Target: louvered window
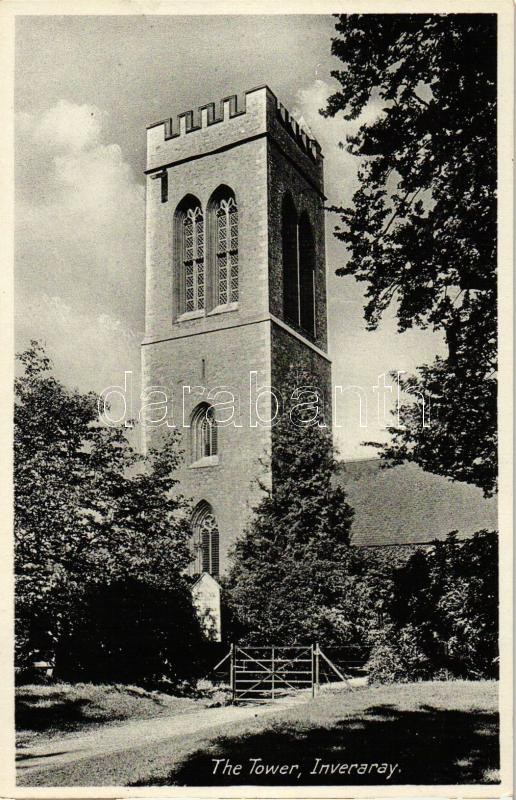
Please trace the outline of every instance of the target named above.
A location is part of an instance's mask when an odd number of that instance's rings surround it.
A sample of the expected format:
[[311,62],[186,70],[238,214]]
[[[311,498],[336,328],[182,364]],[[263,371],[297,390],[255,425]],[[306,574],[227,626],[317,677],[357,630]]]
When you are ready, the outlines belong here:
[[217,428],[212,408],[209,408],[200,425],[200,437],[199,448],[202,456],[209,456],[216,455],[217,451]]
[[316,294],[315,243],[311,223],[305,211],[299,219],[291,197],[287,194],[284,198],[282,210],[282,244],[283,266],[283,312],[285,321],[297,328],[306,336],[313,339],[316,335],[316,317],[315,300]]
[[214,576],[219,575],[219,534],[215,519],[212,514],[208,514],[202,521],[201,534],[201,553],[202,571],[207,572]]
[[191,458],[194,463],[203,458],[217,455],[218,449],[218,434],[216,421],[213,407],[206,404],[202,404],[193,412],[191,423]]
[[219,574],[219,533],[217,524],[212,510],[210,505],[203,500],[195,511],[192,519],[193,537],[196,549],[195,563],[197,572],[207,572],[216,578]]

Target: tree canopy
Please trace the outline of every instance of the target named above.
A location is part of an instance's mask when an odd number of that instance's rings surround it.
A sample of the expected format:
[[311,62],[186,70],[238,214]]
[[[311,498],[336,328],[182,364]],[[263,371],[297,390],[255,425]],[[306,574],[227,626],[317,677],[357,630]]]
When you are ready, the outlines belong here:
[[147,592],[173,592],[176,599],[184,595],[183,606],[191,605],[187,583],[183,575],[190,558],[189,546],[188,503],[180,494],[174,474],[181,456],[173,433],[161,450],[151,450],[145,458],[132,450],[122,428],[104,426],[98,420],[97,395],[68,389],[52,375],[52,364],[40,344],[34,342],[19,358],[21,373],[15,380],[14,447],[16,610],[17,655],[20,665],[31,660],[34,652],[55,653],[64,637],[71,637],[79,615],[83,598],[98,593],[110,598],[109,586],[139,583],[147,585]]
[[[308,401],[299,415],[290,407],[273,429],[272,468],[272,485],[262,485],[263,497],[254,510],[243,536],[236,544],[227,585],[230,603],[246,634],[254,642],[286,644],[322,640],[329,642],[336,639],[350,617],[341,611],[345,600],[343,588],[350,558],[350,532],[353,513],[346,501],[342,488],[333,485],[332,478],[336,466],[330,434],[327,427],[320,427],[321,415],[314,414],[312,424],[302,424],[315,408]],[[300,384],[313,385],[300,372],[296,379]],[[292,375],[287,381],[293,387],[296,381]]]
[[[442,331],[449,353],[400,383],[409,398],[401,407],[400,421],[405,428],[391,428],[392,441],[383,448],[383,455],[396,463],[408,459],[433,472],[481,486],[487,495],[495,490],[497,469],[496,378],[497,349],[496,280],[497,245],[496,156],[496,14],[407,14],[367,15],[339,15],[331,51],[344,65],[331,73],[341,86],[329,99],[323,115],[355,120],[372,100],[380,109],[375,119],[365,122],[354,136],[347,137],[348,151],[360,158],[359,186],[349,207],[333,207],[342,220],[334,235],[345,244],[350,258],[336,270],[338,275],[351,275],[366,284],[365,319],[370,330],[376,328],[385,310],[394,303],[400,332],[414,326]],[[422,427],[418,392],[430,406],[430,426]]]
[[[496,678],[498,671],[498,538],[496,532],[481,530],[470,539],[459,541],[456,532],[451,532],[445,541],[436,541],[431,549],[415,551],[404,565],[393,571],[390,581],[389,596],[384,605],[388,618],[377,633],[371,661],[372,680],[384,680],[428,678],[446,670],[458,677],[476,678],[483,677]],[[392,665],[395,661],[397,670],[393,674]]]

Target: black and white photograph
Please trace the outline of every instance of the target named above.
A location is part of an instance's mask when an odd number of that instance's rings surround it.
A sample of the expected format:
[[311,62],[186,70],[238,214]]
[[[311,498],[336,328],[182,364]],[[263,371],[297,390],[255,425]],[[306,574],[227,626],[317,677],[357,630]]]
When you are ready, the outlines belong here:
[[498,798],[511,795],[512,637],[512,217],[513,7],[511,2],[295,4],[224,8],[218,3],[42,4],[6,1],[0,24],[12,51],[13,85],[3,78],[14,134],[3,163],[14,180],[5,241],[2,460],[3,545],[2,661],[3,797],[352,797],[413,796]]

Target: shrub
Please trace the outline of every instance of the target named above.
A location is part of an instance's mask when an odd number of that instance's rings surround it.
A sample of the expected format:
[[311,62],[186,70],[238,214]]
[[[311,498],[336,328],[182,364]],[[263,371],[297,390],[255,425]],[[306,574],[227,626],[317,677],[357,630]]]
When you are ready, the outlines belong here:
[[207,699],[207,707],[217,707],[226,706],[232,704],[233,696],[230,687],[226,685],[215,684],[210,680],[203,678],[196,682],[196,691],[198,696]]
[[412,681],[432,678],[434,673],[434,667],[431,661],[421,647],[419,633],[415,627],[411,625],[407,625],[397,633],[397,645],[407,680]]
[[405,565],[393,572],[391,586],[391,596],[386,605],[389,616],[389,623],[379,640],[378,648],[385,645],[387,649],[376,651],[372,664],[375,675],[391,675],[400,663],[406,680],[434,678],[443,674],[472,679],[496,677],[498,668],[498,559],[497,536],[495,532],[479,531],[470,539],[458,542],[455,531],[443,542],[435,542],[433,549],[426,552],[418,551],[411,556]]
[[380,684],[388,684],[407,680],[404,666],[396,646],[382,638],[377,641],[373,646],[366,668],[368,672],[368,682],[373,685]]
[[377,635],[376,641],[372,648],[367,666],[370,683],[375,684],[393,683],[401,681],[414,681],[432,678],[434,671],[433,665],[420,646],[418,632],[414,627],[409,625],[397,631],[392,625],[387,627]]
[[59,677],[71,680],[116,681],[122,683],[156,684],[165,676],[172,685],[195,678],[205,668],[199,657],[203,636],[192,603],[187,583],[179,581],[175,586],[162,589],[135,578],[116,582],[110,585],[92,586],[86,590],[69,635],[61,640],[57,659]]

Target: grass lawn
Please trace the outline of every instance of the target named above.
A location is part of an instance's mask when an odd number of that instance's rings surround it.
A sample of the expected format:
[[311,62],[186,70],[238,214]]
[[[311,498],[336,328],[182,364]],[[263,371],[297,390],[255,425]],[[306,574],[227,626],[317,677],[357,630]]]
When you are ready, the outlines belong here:
[[47,685],[30,684],[16,687],[16,727],[18,744],[26,744],[41,738],[52,738],[66,732],[81,731],[94,726],[131,720],[153,718],[164,714],[171,715],[195,710],[206,705],[205,701],[173,696],[155,691],[147,691],[139,687],[114,684],[66,683]]
[[[489,681],[448,681],[336,690],[323,692],[315,699],[275,711],[267,716],[254,716],[188,734],[147,743],[143,740],[130,749],[96,755],[46,771],[33,772],[20,779],[19,785],[42,786],[73,786],[268,785],[372,785],[497,783],[499,762],[498,715],[498,683]],[[80,726],[113,720],[181,713],[195,709],[195,702],[157,695],[131,695],[131,687],[49,687],[44,691],[60,691],[83,702],[89,692],[89,705],[79,705]],[[251,774],[251,759],[262,759],[259,764],[299,766],[289,774]],[[214,759],[226,759],[242,766],[239,774],[214,773]],[[345,766],[344,772],[312,774],[315,764]],[[373,765],[390,765],[382,773]],[[41,687],[36,688],[41,703]],[[30,697],[30,687],[23,687]]]
[[[499,779],[498,683],[488,681],[450,681],[394,685],[322,694],[313,702],[284,711],[277,716],[256,719],[224,736],[203,738],[195,749],[185,741],[183,752],[174,752],[174,764],[170,770],[165,767],[133,785],[229,785],[233,784],[305,785],[440,784],[497,783]],[[299,765],[287,775],[251,772],[251,759],[262,759],[264,765]],[[214,759],[229,759],[232,765],[243,764],[238,777],[221,773],[223,761],[214,775]],[[349,765],[339,773],[329,774],[321,764]],[[391,764],[383,775],[370,764]],[[365,772],[357,766],[368,764]],[[312,774],[315,767],[325,771]]]

